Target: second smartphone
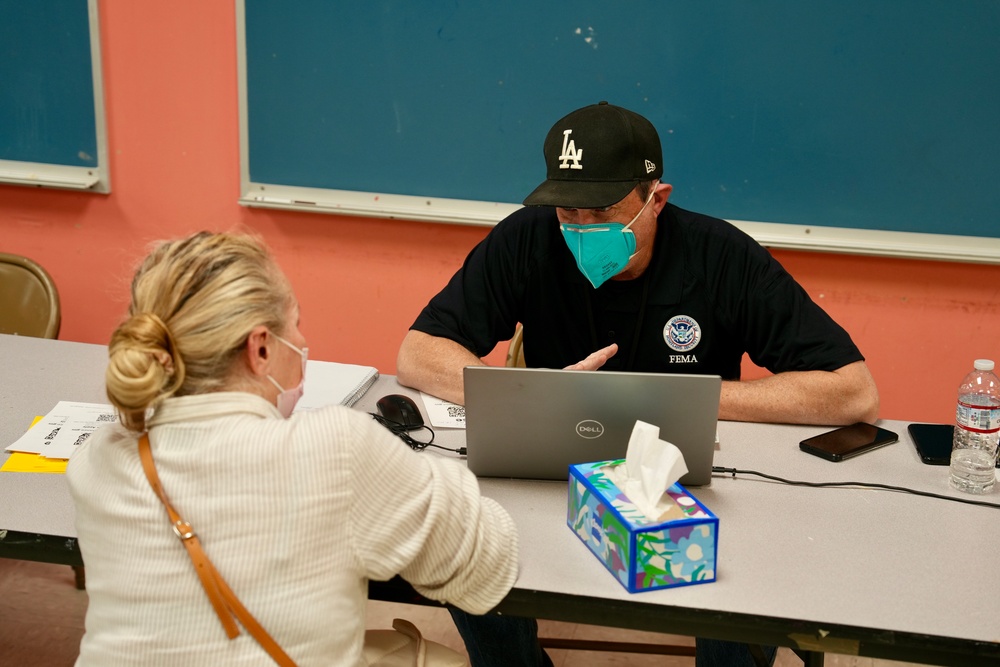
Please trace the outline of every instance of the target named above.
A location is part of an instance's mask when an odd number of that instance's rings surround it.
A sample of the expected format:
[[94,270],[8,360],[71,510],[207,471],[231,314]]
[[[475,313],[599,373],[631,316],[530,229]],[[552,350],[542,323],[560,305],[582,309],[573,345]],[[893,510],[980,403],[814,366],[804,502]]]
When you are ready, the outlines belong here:
[[834,462],[839,462],[846,459],[898,441],[898,434],[888,430],[863,422],[859,422],[852,425],[838,428],[833,430],[804,440],[800,442],[800,449],[806,452]]

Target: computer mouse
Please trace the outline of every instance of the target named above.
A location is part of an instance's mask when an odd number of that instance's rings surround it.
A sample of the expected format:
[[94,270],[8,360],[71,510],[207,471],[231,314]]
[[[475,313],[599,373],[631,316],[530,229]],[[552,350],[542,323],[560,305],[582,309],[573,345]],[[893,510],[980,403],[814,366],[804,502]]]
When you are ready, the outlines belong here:
[[420,412],[414,401],[405,395],[393,394],[382,397],[377,401],[376,406],[382,417],[403,426],[407,431],[422,427],[424,423]]

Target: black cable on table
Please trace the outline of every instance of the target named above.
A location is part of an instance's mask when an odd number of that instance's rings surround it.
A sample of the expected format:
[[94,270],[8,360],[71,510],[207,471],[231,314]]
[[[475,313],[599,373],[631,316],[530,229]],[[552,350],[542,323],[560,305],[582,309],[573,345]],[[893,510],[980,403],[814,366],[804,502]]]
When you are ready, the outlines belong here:
[[1000,504],[949,496],[902,487],[876,483],[847,481],[843,482],[811,482],[790,480],[752,470],[747,470],[717,466],[713,466],[712,472],[728,474],[735,478],[737,474],[754,475],[767,479],[791,485],[811,487],[849,487],[849,486],[890,490],[939,499],[992,508],[1000,509]]
[[[454,448],[442,446],[434,443],[435,434],[432,428],[426,425],[416,426],[408,426],[388,419],[376,413],[369,413],[376,421],[402,440],[415,451],[422,451],[428,447],[433,447],[454,452],[460,455],[466,455],[466,447]],[[415,439],[410,433],[414,431],[423,431],[424,429],[430,433],[430,440],[424,441]]]

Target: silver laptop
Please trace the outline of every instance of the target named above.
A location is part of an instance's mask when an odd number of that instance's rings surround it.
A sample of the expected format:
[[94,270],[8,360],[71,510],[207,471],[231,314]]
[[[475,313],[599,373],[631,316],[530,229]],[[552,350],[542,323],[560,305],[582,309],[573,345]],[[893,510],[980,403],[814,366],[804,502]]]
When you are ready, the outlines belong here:
[[681,484],[695,486],[710,483],[715,448],[721,379],[718,375],[661,374],[471,366],[464,369],[466,412],[467,463],[470,470],[480,477],[497,477],[566,480],[570,464],[624,458],[635,421],[640,420],[660,427],[660,438],[676,445],[683,453],[689,472],[680,479]]

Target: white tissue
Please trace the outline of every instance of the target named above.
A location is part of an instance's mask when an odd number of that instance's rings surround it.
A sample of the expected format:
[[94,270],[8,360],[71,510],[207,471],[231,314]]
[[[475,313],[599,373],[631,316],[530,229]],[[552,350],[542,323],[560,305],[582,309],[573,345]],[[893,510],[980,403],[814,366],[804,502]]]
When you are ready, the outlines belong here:
[[624,465],[616,466],[609,471],[609,476],[631,502],[650,519],[657,520],[674,508],[673,500],[664,492],[688,471],[683,455],[676,446],[659,438],[659,427],[637,420],[629,441]]

